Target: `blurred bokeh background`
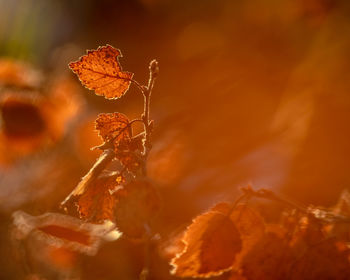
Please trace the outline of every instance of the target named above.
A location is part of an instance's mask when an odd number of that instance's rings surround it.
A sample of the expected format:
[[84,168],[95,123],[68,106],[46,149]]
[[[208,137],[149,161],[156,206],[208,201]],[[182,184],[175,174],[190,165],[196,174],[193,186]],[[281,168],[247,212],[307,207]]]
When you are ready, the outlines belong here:
[[[74,0],[0,0],[0,108],[1,112],[0,133],[0,279],[42,279],[35,275],[28,278],[16,260],[11,260],[14,249],[10,241],[11,213],[19,208],[35,214],[58,210],[58,204],[75,186],[93,163],[99,152],[88,150],[101,142],[93,130],[93,118],[100,112],[120,111],[132,118],[138,116],[142,110],[142,98],[134,86],[121,100],[111,102],[82,88],[66,65],[84,54],[86,49],[94,49],[101,45],[110,44],[122,50],[123,56],[120,60],[124,70],[135,73],[135,79],[142,83],[147,82],[149,61],[155,57],[160,63],[160,75],[152,95],[151,116],[155,120],[154,145],[148,164],[149,175],[159,189],[164,201],[158,229],[165,236],[217,201],[233,200],[239,192],[239,186],[251,185],[273,189],[292,199],[302,203],[329,206],[335,203],[341,191],[350,186],[350,2],[346,0],[256,0],[239,1],[225,0]],[[101,250],[96,257],[84,259],[80,265],[80,278],[85,279],[131,279],[137,277],[141,265],[138,249],[126,242],[116,243]],[[165,263],[158,279],[165,279]]]

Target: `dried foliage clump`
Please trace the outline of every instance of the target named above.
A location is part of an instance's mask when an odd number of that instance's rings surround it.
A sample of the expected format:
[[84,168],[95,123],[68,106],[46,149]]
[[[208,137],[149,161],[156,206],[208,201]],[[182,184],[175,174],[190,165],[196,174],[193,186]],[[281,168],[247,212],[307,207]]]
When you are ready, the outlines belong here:
[[[150,61],[148,85],[142,85],[133,79],[133,73],[123,72],[118,59],[122,53],[109,45],[91,51],[69,66],[85,87],[110,100],[117,99],[124,96],[132,83],[142,94],[144,101],[144,109],[138,118],[130,120],[126,115],[118,112],[99,114],[95,122],[95,130],[104,143],[93,148],[102,151],[95,163],[73,190],[60,205],[61,209],[80,217],[76,218],[65,214],[49,213],[36,217],[31,216],[20,211],[14,213],[15,234],[17,241],[30,238],[47,244],[46,253],[51,256],[59,267],[66,266],[65,259],[73,260],[81,253],[92,255],[96,254],[102,242],[118,240],[121,236],[144,245],[144,265],[139,277],[144,280],[151,272],[151,247],[161,239],[153,227],[154,220],[161,208],[160,194],[147,174],[147,161],[152,145],[153,120],[150,119],[150,100],[155,81],[159,72],[158,61]],[[304,207],[281,197],[269,190],[263,189],[257,191],[248,186],[242,189],[243,193],[234,203],[219,203],[206,212],[195,218],[185,231],[168,240],[166,246],[157,245],[162,256],[168,259],[168,268],[172,277],[197,278],[207,278],[219,276],[232,280],[254,280],[271,279],[275,280],[296,279],[350,279],[350,209],[349,193],[344,193],[336,207],[332,209],[324,209],[317,207]],[[259,211],[257,204],[252,203],[253,198],[265,199],[280,204],[280,220],[272,222]],[[132,126],[136,123],[142,123],[143,129],[142,133],[134,134]],[[117,162],[113,170],[107,170],[112,162]],[[10,108],[14,104],[10,102],[6,106]],[[40,130],[40,124],[33,129]]]
[[[173,268],[172,273],[177,276],[182,277],[205,278],[231,271],[230,280],[287,279],[350,279],[350,250],[349,245],[350,221],[349,217],[339,213],[339,205],[333,209],[326,210],[313,207],[303,208],[277,196],[273,192],[263,189],[255,191],[249,187],[243,189],[244,194],[233,204],[218,204],[207,212],[194,219],[192,223],[187,229],[182,240],[185,244],[184,248],[170,261]],[[286,212],[282,213],[280,223],[267,223],[261,215],[247,203],[254,197],[263,198],[280,203],[286,208]],[[347,237],[334,230],[341,225],[346,228]],[[238,202],[243,200],[247,201],[243,204]],[[344,195],[340,201],[344,201]],[[206,235],[208,231],[210,236]]]
[[[147,177],[146,162],[151,146],[151,136],[153,128],[153,122],[150,118],[150,99],[155,80],[159,71],[157,60],[152,60],[149,67],[150,75],[148,85],[142,85],[133,79],[133,73],[123,72],[118,60],[121,55],[120,51],[109,45],[90,51],[75,62],[71,62],[69,66],[84,86],[107,99],[116,99],[122,97],[127,91],[133,82],[144,98],[144,110],[137,119],[130,120],[123,113],[100,113],[95,121],[95,129],[102,140],[104,144],[91,148],[103,151],[95,163],[74,189],[64,200],[60,205],[62,209],[75,215],[74,212],[78,214],[79,219],[64,214],[48,213],[41,216],[34,217],[20,211],[14,213],[15,236],[18,241],[32,238],[60,250],[55,250],[53,254],[58,255],[70,252],[84,253],[94,255],[102,241],[114,241],[122,236],[145,243],[145,249],[154,235],[151,224],[159,211],[161,204],[160,197],[152,182]],[[143,124],[143,132],[133,135],[133,124],[138,122]],[[112,161],[119,162],[119,167],[112,171],[106,169]],[[148,269],[146,263],[142,276]]]

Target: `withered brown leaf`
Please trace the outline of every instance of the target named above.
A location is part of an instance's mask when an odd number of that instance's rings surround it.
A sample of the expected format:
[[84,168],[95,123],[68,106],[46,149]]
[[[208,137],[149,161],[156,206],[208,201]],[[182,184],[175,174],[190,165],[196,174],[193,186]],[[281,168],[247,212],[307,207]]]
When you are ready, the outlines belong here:
[[98,130],[99,134],[105,142],[112,141],[114,151],[117,159],[132,173],[136,174],[137,170],[141,168],[141,162],[140,153],[143,148],[142,143],[143,135],[140,137],[132,138],[132,129],[129,122],[128,118],[124,115],[120,113],[107,113],[103,114],[100,114],[96,120],[96,130]]
[[239,231],[242,242],[242,249],[236,256],[235,260],[233,264],[233,269],[238,270],[240,269],[241,263],[244,257],[255,245],[264,235],[266,226],[264,220],[258,212],[244,204],[238,204],[233,210],[231,205],[226,203],[219,203],[212,209],[222,213],[229,216],[231,220],[235,225]]
[[[267,232],[250,249],[248,253],[244,255],[240,265],[240,270],[243,276],[250,280],[262,280],[266,279],[282,280],[287,279],[288,271],[293,260],[293,255],[286,240],[279,237],[274,233]],[[302,280],[306,278],[298,278]]]
[[65,204],[73,198],[81,195],[85,193],[87,189],[94,181],[100,172],[102,172],[114,157],[115,155],[112,149],[106,149],[100,156],[96,161],[92,168],[89,171],[81,180],[72,192],[61,202],[61,206],[65,205]]
[[95,122],[95,127],[99,134],[105,142],[113,140],[115,148],[117,147],[119,142],[124,139],[130,138],[132,133],[128,118],[123,114],[115,112],[116,113],[105,113],[99,114]]
[[102,224],[97,224],[87,223],[74,217],[57,213],[48,213],[38,216],[32,216],[22,211],[17,211],[13,213],[14,224],[13,237],[20,240],[26,239],[29,235],[33,238],[49,246],[60,247],[83,253],[90,255],[95,255],[97,252],[105,236],[113,232],[117,234],[116,239],[122,235],[119,232],[115,231],[115,225],[109,221]]
[[303,251],[300,251],[292,265],[289,272],[291,280],[304,279],[316,280],[323,279],[345,280],[350,278],[350,272],[349,251],[340,251],[337,247],[334,239],[325,239],[325,240],[307,248]]
[[114,221],[114,210],[116,202],[115,196],[111,193],[118,187],[117,176],[100,176],[94,181],[78,199],[77,204],[79,213],[81,218],[89,219],[90,221],[99,222],[106,220]]
[[192,223],[188,228],[183,239],[185,246],[184,250],[171,261],[173,268],[172,273],[181,277],[209,277],[221,274],[231,268],[236,257],[242,248],[242,242],[240,234],[237,228],[225,211],[221,211],[221,207],[215,206],[214,208],[194,219]]
[[236,269],[240,268],[241,262],[244,257],[256,244],[259,240],[265,233],[265,224],[263,219],[258,212],[244,204],[238,204],[235,208],[230,215],[231,220],[233,221],[241,235],[242,241],[242,248],[241,252],[237,255],[236,260],[233,266]]
[[146,231],[146,228],[153,219],[160,209],[161,203],[160,198],[156,190],[149,180],[136,180],[129,183],[115,193],[117,200],[115,214],[116,225],[121,232],[127,236],[133,238],[141,238]]
[[69,65],[73,72],[77,74],[82,84],[90,90],[94,90],[97,95],[101,95],[108,99],[114,99],[119,98],[124,95],[129,88],[133,74],[129,72],[123,72],[117,57],[122,56],[119,50],[109,45],[108,45],[97,48],[97,50],[90,50],[76,62],[71,62]]
[[290,268],[290,279],[308,279],[312,280],[321,279],[334,279],[341,280],[350,279],[350,273],[349,250],[348,246],[344,246],[344,248],[340,248],[336,245],[345,244],[347,243],[341,241],[335,234],[330,237],[327,237],[322,227],[314,220],[307,217],[303,217],[297,229],[294,233],[290,245],[292,251],[294,252],[295,258]]

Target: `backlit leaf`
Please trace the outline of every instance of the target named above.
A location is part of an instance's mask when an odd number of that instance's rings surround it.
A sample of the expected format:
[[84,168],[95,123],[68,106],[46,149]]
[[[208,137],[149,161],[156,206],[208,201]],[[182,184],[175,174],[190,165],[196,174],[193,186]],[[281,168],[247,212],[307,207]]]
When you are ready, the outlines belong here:
[[265,233],[265,224],[263,218],[253,209],[243,204],[238,204],[235,208],[230,215],[231,220],[233,221],[237,228],[240,233],[242,240],[242,249],[237,256],[236,260],[233,267],[236,269],[240,268],[241,262],[244,257],[256,244]]
[[[38,216],[33,216],[21,211],[15,211],[13,215],[15,229],[13,235],[17,239],[23,239],[27,238],[29,234],[37,240],[48,246],[53,246],[57,248],[65,248],[90,255],[95,255],[99,247],[105,236],[110,236],[112,232],[116,232],[114,223],[110,222],[106,222],[102,224],[95,224],[87,223],[79,219],[69,216],[57,213],[48,213]],[[115,239],[119,238],[121,235],[118,231]]]
[[[266,279],[281,280],[287,279],[289,269],[293,260],[293,256],[286,240],[279,237],[273,233],[265,233],[250,249],[248,253],[244,255],[243,259],[240,266],[240,270],[243,276],[250,280],[262,280]],[[299,279],[305,279],[304,277]]]
[[123,72],[119,63],[118,58],[122,54],[119,50],[109,45],[100,47],[96,50],[89,50],[87,54],[81,57],[78,61],[69,63],[69,66],[78,76],[83,85],[89,89],[94,90],[97,95],[101,95],[108,99],[113,99],[121,97],[129,88],[133,74],[128,72]]
[[95,127],[102,139],[106,142],[113,140],[114,147],[117,152],[118,146],[121,141],[125,140],[130,139],[132,133],[128,118],[124,115],[120,113],[104,113],[99,115],[95,122],[96,123]]
[[112,194],[115,189],[118,188],[119,184],[117,181],[117,176],[101,176],[96,179],[86,190],[78,199],[77,204],[79,213],[81,218],[89,219],[87,220],[91,221],[98,222],[106,220],[114,221],[114,210],[116,202],[115,196]]
[[112,149],[106,149],[100,156],[96,161],[94,165],[89,171],[81,180],[71,193],[61,202],[61,206],[65,205],[65,204],[73,198],[81,195],[85,193],[88,187],[95,181],[97,176],[102,172],[114,157],[115,155]]
[[242,241],[238,229],[226,213],[221,212],[222,207],[216,207],[194,219],[192,223],[188,228],[183,239],[186,246],[182,252],[172,260],[171,264],[173,267],[172,273],[181,277],[209,277],[221,274],[231,268],[236,257],[242,248]]
[[117,201],[116,205],[115,214],[116,223],[119,230],[129,237],[134,238],[141,238],[147,230],[148,226],[160,209],[160,198],[156,190],[148,180],[134,180],[116,192]]
[[305,279],[315,280],[324,279],[345,280],[350,278],[350,272],[349,251],[339,251],[337,247],[334,239],[327,239],[310,247],[303,251],[299,251],[294,263],[290,270],[290,280]]
[[290,279],[308,279],[312,280],[321,279],[330,279],[341,280],[350,279],[350,273],[349,250],[347,246],[338,246],[342,243],[345,245],[346,243],[341,241],[336,235],[327,238],[323,229],[315,220],[303,217],[296,230],[290,243],[290,246],[294,253],[295,259],[290,269]]

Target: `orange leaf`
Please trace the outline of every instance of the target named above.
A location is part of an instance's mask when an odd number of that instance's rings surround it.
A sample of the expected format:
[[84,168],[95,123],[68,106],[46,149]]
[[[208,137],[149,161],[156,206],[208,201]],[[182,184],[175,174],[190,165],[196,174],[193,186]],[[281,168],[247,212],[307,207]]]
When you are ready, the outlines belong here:
[[94,165],[89,171],[81,180],[77,186],[75,188],[61,203],[62,206],[66,204],[71,198],[79,196],[85,193],[89,186],[93,183],[100,172],[102,172],[114,157],[115,156],[114,152],[110,149],[106,149],[100,156],[96,161]]
[[41,243],[45,246],[51,246],[61,248],[65,248],[74,251],[84,253],[90,255],[95,255],[103,240],[107,239],[111,234],[115,234],[115,240],[121,236],[121,234],[115,230],[115,225],[110,222],[106,222],[103,224],[95,224],[87,223],[79,219],[69,216],[57,213],[48,213],[38,216],[33,216],[21,211],[17,211],[13,213],[14,222],[14,228],[13,237],[20,240],[30,237],[33,238]]
[[209,277],[222,274],[224,272],[231,269],[233,263],[237,255],[242,249],[242,241],[238,229],[232,221],[227,215],[229,213],[223,213],[221,207],[217,206],[194,219],[192,223],[188,228],[185,234],[183,241],[186,245],[184,250],[172,260],[171,265],[174,267],[171,273],[181,277]]
[[142,143],[143,135],[140,135],[140,137],[132,138],[132,130],[128,118],[124,115],[120,113],[109,113],[107,114],[100,114],[96,120],[96,129],[105,142],[109,141],[113,141],[114,151],[119,161],[131,172],[135,174],[140,168],[142,163],[141,160],[141,153],[143,149]]
[[349,252],[339,251],[337,247],[334,239],[325,239],[325,240],[307,248],[303,251],[300,251],[290,269],[289,279],[293,280],[302,279],[318,280],[319,279],[328,279],[341,280],[350,279],[350,264],[348,256]]
[[100,47],[96,50],[89,50],[87,55],[81,57],[78,61],[69,63],[69,66],[73,72],[77,74],[80,80],[84,86],[91,90],[95,90],[96,95],[101,95],[108,99],[114,99],[119,98],[124,95],[129,88],[133,74],[128,72],[123,72],[117,57],[121,56],[121,52],[108,44],[107,46]]
[[160,209],[160,198],[157,192],[151,183],[147,180],[137,180],[131,182],[116,192],[117,201],[116,205],[115,216],[118,229],[126,235],[132,238],[141,238],[145,232],[145,225],[149,225],[149,224]]
[[[283,239],[277,236],[276,234],[268,232],[259,239],[254,245],[254,247],[250,247],[249,252],[244,256],[240,266],[240,270],[243,276],[250,280],[261,280],[268,279],[281,280],[289,278],[288,272],[291,264],[293,261],[293,255],[285,238]],[[300,279],[307,279],[305,278],[297,278]]]
[[114,221],[114,210],[116,201],[114,196],[110,193],[118,187],[117,176],[101,176],[96,179],[78,199],[77,204],[79,213],[81,218],[86,218],[92,221],[97,222],[107,220]]
[[258,212],[257,212],[253,209],[243,204],[238,204],[235,208],[230,215],[231,220],[235,223],[242,236],[246,237],[244,238],[252,237],[255,235],[261,235],[264,233],[265,229],[265,224],[263,219]]
[[236,260],[233,267],[236,269],[240,268],[241,262],[244,257],[256,244],[265,233],[265,224],[263,219],[258,212],[255,211],[251,208],[243,204],[238,204],[235,208],[230,215],[231,219],[237,227],[242,239],[242,248],[241,252],[237,255]]
[[95,127],[99,134],[105,142],[109,141],[113,139],[115,149],[117,149],[119,143],[123,140],[130,139],[132,132],[131,128],[129,125],[129,121],[127,117],[123,114],[119,113],[103,113],[98,115],[98,117],[95,122],[96,123]]
[[337,236],[333,235],[327,238],[323,229],[323,227],[314,220],[307,217],[303,217],[293,235],[290,246],[296,257],[290,269],[290,279],[309,279],[313,280],[320,279],[350,279],[350,273],[349,250],[346,245],[342,249],[342,243]]

